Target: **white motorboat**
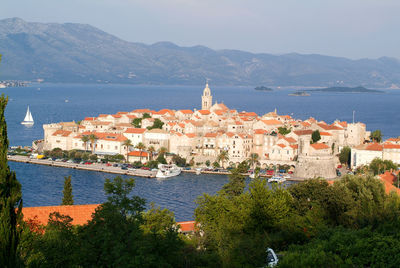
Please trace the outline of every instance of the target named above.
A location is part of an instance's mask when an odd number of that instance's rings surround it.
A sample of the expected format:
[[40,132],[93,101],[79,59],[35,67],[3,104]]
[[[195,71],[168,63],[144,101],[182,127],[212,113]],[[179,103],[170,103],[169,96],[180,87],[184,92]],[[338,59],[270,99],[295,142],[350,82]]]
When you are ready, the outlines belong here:
[[196,170],[195,174],[197,175],[201,175],[201,173],[202,169],[200,168],[196,168]]
[[24,121],[21,122],[21,124],[31,126],[35,123],[34,122],[32,115],[30,111],[29,106],[28,106],[25,118],[24,117]]
[[268,179],[268,183],[282,183],[286,181],[286,178],[278,177],[274,176],[276,177],[272,177]]
[[156,178],[167,178],[177,176],[181,173],[181,168],[178,167],[174,164],[169,165],[165,164],[159,164],[158,167],[158,172],[157,170]]

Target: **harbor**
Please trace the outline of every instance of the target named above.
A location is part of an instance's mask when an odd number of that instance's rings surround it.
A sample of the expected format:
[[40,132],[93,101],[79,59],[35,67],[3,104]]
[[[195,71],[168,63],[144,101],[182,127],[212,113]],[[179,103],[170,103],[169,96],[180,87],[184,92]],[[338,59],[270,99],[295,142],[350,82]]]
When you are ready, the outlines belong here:
[[[15,155],[8,155],[8,161],[34,164],[74,169],[90,171],[101,172],[124,175],[147,178],[156,178],[157,170],[136,169],[124,170],[119,167],[109,166],[103,163],[81,164],[75,163],[71,163],[59,161],[55,161],[48,159],[41,159],[31,158],[27,156]],[[208,170],[202,169],[200,175],[203,174],[222,175],[227,176],[231,173],[226,171],[222,171]],[[287,177],[286,180],[288,181],[299,182],[304,180],[303,178]],[[196,174],[196,169],[182,169],[182,172]],[[264,177],[268,178],[272,177],[271,175],[261,174],[260,173],[260,177]],[[241,174],[247,176],[250,174]]]

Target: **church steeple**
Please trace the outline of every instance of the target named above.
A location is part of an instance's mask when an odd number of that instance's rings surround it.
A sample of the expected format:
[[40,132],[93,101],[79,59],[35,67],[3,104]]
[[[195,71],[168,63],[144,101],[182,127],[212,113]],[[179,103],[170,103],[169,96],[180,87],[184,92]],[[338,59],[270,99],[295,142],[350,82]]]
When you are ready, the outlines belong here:
[[203,92],[202,101],[202,110],[210,110],[210,109],[212,105],[212,97],[210,89],[207,82]]

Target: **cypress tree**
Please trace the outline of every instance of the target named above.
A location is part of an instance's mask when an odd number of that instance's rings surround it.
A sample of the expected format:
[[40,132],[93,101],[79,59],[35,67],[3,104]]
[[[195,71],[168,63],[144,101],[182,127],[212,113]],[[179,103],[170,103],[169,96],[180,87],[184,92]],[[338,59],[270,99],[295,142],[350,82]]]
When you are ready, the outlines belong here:
[[63,194],[62,205],[73,205],[74,201],[73,203],[72,187],[71,180],[71,176],[67,176],[69,177],[64,177],[64,185]]
[[21,234],[22,229],[22,201],[21,186],[16,177],[15,173],[10,170],[7,160],[7,153],[9,144],[7,136],[7,127],[4,114],[8,99],[3,93],[0,98],[0,267],[17,267],[21,266],[20,259],[17,252],[17,248]]

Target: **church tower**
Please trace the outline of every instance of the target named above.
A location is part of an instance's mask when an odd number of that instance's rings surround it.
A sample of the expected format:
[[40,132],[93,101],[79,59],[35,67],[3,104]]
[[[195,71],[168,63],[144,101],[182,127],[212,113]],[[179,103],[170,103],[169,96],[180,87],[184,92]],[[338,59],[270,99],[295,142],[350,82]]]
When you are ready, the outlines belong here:
[[203,92],[202,101],[202,110],[210,110],[210,109],[212,105],[212,97],[209,86],[208,87],[208,82],[207,82]]

